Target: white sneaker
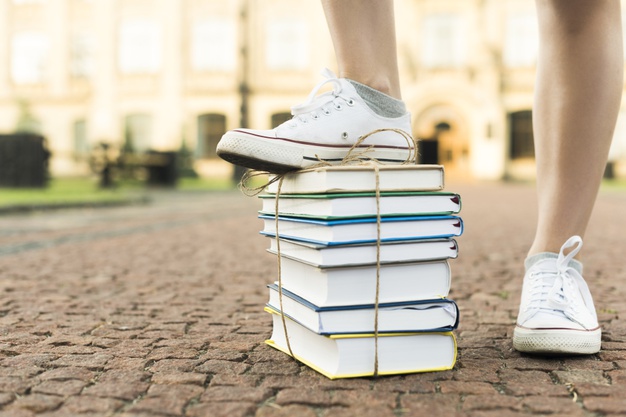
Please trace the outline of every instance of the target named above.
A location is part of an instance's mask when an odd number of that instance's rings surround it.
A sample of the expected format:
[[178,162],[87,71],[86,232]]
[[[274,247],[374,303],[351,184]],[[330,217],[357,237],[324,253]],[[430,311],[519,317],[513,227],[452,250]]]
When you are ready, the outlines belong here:
[[[528,269],[524,278],[520,308],[516,326],[513,337],[513,346],[517,351],[550,354],[590,354],[598,352],[601,346],[601,330],[598,323],[594,304],[588,286],[579,272],[571,262],[582,246],[582,239],[578,236],[573,236],[561,247],[558,258],[544,259],[538,261]],[[574,247],[566,257],[564,251],[570,247]]]
[[[276,173],[280,173],[302,168],[324,161],[339,164],[360,137],[378,129],[399,129],[411,135],[410,113],[396,118],[381,117],[372,111],[358,94],[353,85],[345,79],[339,79],[329,70],[325,70],[322,74],[327,78],[315,87],[304,104],[292,107],[293,118],[272,130],[237,129],[227,132],[221,139],[217,147],[217,154],[225,160],[244,167]],[[396,132],[385,131],[371,135],[358,147],[361,151],[369,147],[364,159],[373,158],[385,163],[403,163],[414,153],[413,144]],[[319,89],[328,83],[332,84],[334,90],[317,96]]]

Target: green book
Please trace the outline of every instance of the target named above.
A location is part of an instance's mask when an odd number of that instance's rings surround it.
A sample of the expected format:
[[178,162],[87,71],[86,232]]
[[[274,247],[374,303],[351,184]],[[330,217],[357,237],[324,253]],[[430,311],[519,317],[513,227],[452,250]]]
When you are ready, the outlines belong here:
[[[281,194],[279,198],[278,211],[280,216],[302,217],[328,219],[336,219],[362,217],[375,217],[377,212],[376,203],[376,196],[374,192],[356,193],[299,194]],[[445,215],[457,213],[461,210],[461,199],[458,194],[445,192],[415,192],[380,192],[380,211],[381,217],[416,215]],[[261,196],[263,203],[261,214],[270,215],[275,215],[276,199],[276,194],[265,194]]]

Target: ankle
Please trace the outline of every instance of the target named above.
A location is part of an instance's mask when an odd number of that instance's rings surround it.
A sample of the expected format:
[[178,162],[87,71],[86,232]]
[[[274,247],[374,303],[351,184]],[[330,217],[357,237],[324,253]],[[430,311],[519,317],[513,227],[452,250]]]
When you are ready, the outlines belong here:
[[[533,245],[526,255],[526,259],[529,259],[541,254],[550,253],[556,254],[557,256],[560,251],[559,247],[554,248],[550,246],[537,246]],[[581,261],[582,257],[578,252],[573,259],[578,260],[576,261]]]
[[356,73],[348,71],[342,71],[338,74],[340,78],[344,78],[352,80],[362,84],[398,100],[402,100],[399,82],[395,82],[389,77],[378,75],[369,75]]
[[[550,252],[541,252],[527,257],[524,262],[525,270],[527,271],[533,267],[537,263],[549,259],[556,261],[560,255],[558,253]],[[583,263],[576,259],[572,259],[569,263],[569,266],[573,268],[582,274],[583,270]]]
[[404,102],[361,83],[350,79],[346,79],[355,89],[357,93],[365,102],[370,109],[380,116],[394,118],[404,116],[407,112]]

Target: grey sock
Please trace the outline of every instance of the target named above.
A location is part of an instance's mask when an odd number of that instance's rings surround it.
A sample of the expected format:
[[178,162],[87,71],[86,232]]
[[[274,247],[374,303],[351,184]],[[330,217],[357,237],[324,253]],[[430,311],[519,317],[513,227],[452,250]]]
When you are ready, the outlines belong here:
[[391,117],[391,118],[403,116],[407,112],[406,107],[403,101],[399,100],[361,83],[348,79],[348,80],[355,88],[358,94],[375,113],[384,117]]
[[[529,257],[525,261],[525,267],[527,271],[532,266],[537,262],[546,259],[557,259],[559,254],[548,252],[542,252]],[[573,267],[575,269],[582,275],[583,266],[581,262],[575,259],[572,259],[569,266]]]

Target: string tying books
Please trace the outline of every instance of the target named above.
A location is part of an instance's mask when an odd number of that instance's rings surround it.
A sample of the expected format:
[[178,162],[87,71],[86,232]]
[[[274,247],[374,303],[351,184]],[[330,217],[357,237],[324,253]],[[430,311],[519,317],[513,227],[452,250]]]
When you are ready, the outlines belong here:
[[[379,165],[382,163],[374,158],[367,157],[367,153],[371,152],[372,146],[357,150],[366,139],[374,134],[386,131],[392,131],[402,136],[408,142],[409,154],[407,158],[402,164],[417,163],[417,141],[408,133],[399,129],[377,129],[361,137],[348,151],[346,155],[339,164],[340,166],[353,165],[370,166],[374,169],[375,179],[376,225],[376,274],[374,308],[374,377],[378,376],[379,363],[378,354],[379,324],[380,272],[381,263],[380,259],[381,231],[380,185]],[[283,294],[280,239],[279,230],[279,205],[281,189],[286,173],[276,175],[263,185],[256,187],[247,186],[248,181],[257,176],[271,174],[263,171],[247,171],[242,178],[239,187],[246,196],[255,196],[262,192],[268,185],[278,182],[275,201],[275,229],[277,258],[278,288],[280,315],[288,352],[295,359],[289,338],[283,304]],[[319,163],[303,169],[289,172],[290,174],[311,171],[323,167],[332,166],[329,162],[321,160],[318,156]]]

